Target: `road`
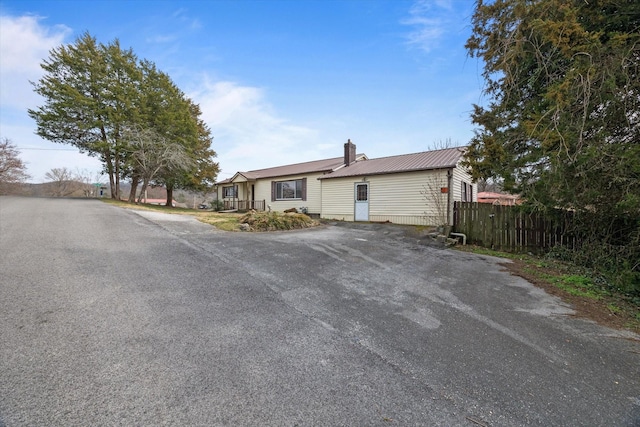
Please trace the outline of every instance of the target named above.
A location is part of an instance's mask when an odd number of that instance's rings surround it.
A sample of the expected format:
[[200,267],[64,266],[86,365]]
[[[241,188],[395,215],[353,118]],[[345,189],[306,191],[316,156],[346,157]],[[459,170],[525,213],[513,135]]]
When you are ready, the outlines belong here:
[[611,330],[571,316],[571,307],[503,270],[496,258],[425,246],[396,226],[334,224],[308,230],[272,233],[225,233],[188,217],[123,209],[92,200],[77,200],[0,197],[0,426],[172,425],[218,426],[640,426],[640,341],[637,335]]

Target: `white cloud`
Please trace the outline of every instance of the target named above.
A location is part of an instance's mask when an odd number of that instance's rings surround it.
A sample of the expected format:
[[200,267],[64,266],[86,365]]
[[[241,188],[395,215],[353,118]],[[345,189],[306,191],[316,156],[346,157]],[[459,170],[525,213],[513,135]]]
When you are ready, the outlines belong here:
[[217,153],[222,171],[221,178],[226,178],[237,172],[339,156],[342,154],[337,144],[332,144],[322,141],[318,131],[309,127],[294,124],[278,115],[266,99],[264,90],[256,87],[244,86],[228,81],[211,82],[206,76],[197,90],[188,95],[200,105],[203,115],[203,119],[210,127],[214,136],[213,148]]
[[71,31],[68,27],[62,26],[47,27],[40,25],[41,18],[34,16],[27,16],[15,17],[3,15],[0,18],[0,80],[0,105],[1,109],[10,108],[18,108],[25,109],[34,106],[38,99],[29,82],[38,80],[42,74],[40,66],[41,62],[48,57],[48,53],[51,49],[60,45]]
[[452,15],[452,4],[450,0],[417,0],[412,6],[409,11],[409,17],[401,21],[401,24],[413,27],[413,30],[406,36],[408,44],[416,47],[427,53],[439,46],[440,43],[448,28],[451,24],[450,19]]
[[27,113],[27,108],[35,108],[43,101],[34,91],[29,81],[37,81],[42,75],[41,62],[48,58],[50,50],[61,45],[71,33],[70,28],[63,26],[48,27],[42,24],[42,18],[35,16],[16,16],[1,15],[0,23],[0,136],[11,140],[21,151],[20,158],[26,163],[27,171],[31,176],[30,182],[43,182],[45,173],[54,168],[66,167],[72,170],[79,168],[98,172],[102,167],[97,159],[81,154],[69,146],[51,143],[42,139],[35,134],[35,124]]

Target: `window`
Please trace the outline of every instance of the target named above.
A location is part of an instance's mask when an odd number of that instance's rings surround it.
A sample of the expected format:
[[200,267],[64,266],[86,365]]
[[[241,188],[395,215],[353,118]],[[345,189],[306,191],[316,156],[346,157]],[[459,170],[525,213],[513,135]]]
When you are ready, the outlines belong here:
[[272,201],[281,200],[306,200],[306,178],[286,181],[272,181]]
[[223,187],[223,198],[236,198],[237,196],[238,191],[237,185],[235,186],[229,186]]
[[461,182],[461,201],[464,202],[472,202],[473,200],[473,189],[472,185],[465,182]]
[[364,202],[368,201],[368,184],[357,184],[356,187],[356,201],[360,201]]
[[285,181],[276,183],[276,199],[302,199],[302,180],[296,180],[294,181]]

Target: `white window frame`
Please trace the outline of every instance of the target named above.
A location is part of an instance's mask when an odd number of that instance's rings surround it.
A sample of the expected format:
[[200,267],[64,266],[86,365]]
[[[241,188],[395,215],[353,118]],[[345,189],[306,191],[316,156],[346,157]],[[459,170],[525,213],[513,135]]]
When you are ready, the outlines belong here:
[[[275,200],[303,200],[303,179],[295,179],[297,180],[277,181],[275,184]],[[284,185],[293,183],[293,197],[284,197]],[[292,189],[287,189],[290,191]]]
[[[238,194],[238,188],[237,184],[232,186],[223,186],[222,193],[222,197],[225,198],[237,198]],[[231,193],[230,195],[227,193]]]

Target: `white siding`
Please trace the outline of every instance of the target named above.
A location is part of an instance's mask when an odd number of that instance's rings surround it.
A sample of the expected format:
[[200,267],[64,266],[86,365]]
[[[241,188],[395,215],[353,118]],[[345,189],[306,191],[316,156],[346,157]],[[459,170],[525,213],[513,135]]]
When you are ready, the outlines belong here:
[[338,178],[336,179],[329,179],[321,180],[321,193],[322,207],[321,216],[322,218],[346,221],[354,221],[354,182],[362,182],[362,179],[346,178]]
[[[279,177],[257,180],[255,184],[255,200],[265,200],[266,206],[271,205],[272,211],[277,211],[281,212],[288,209],[306,207],[309,214],[320,214],[321,210],[321,196],[320,183],[317,178],[322,175],[319,173],[316,174]],[[298,199],[282,201],[271,201],[271,186],[273,181],[285,181],[302,179],[307,177],[306,186],[306,200],[302,200]]]
[[[447,169],[368,176],[365,181],[369,183],[369,220],[375,222],[387,221],[398,224],[434,226],[453,223],[453,202],[461,200],[461,181],[471,184],[471,176],[459,167],[453,169],[450,192],[450,196],[441,189],[449,187]],[[322,180],[322,218],[349,221],[354,221],[354,185],[359,182],[363,182],[363,176]],[[477,186],[473,184],[473,200],[477,201]]]
[[465,182],[472,185],[472,201],[477,201],[477,184],[472,183],[472,178],[470,174],[465,171],[462,167],[458,167],[453,170],[453,193],[455,201],[460,201],[462,198],[462,188],[461,183]]
[[[446,170],[413,172],[371,176],[366,178],[369,185],[369,220],[376,222],[388,221],[399,224],[426,225],[440,225],[446,221],[447,209],[447,193],[441,193],[441,188],[447,188],[447,177]],[[362,182],[362,178],[323,179],[322,192],[323,209],[322,218],[353,221],[354,207],[354,185],[358,182]]]

